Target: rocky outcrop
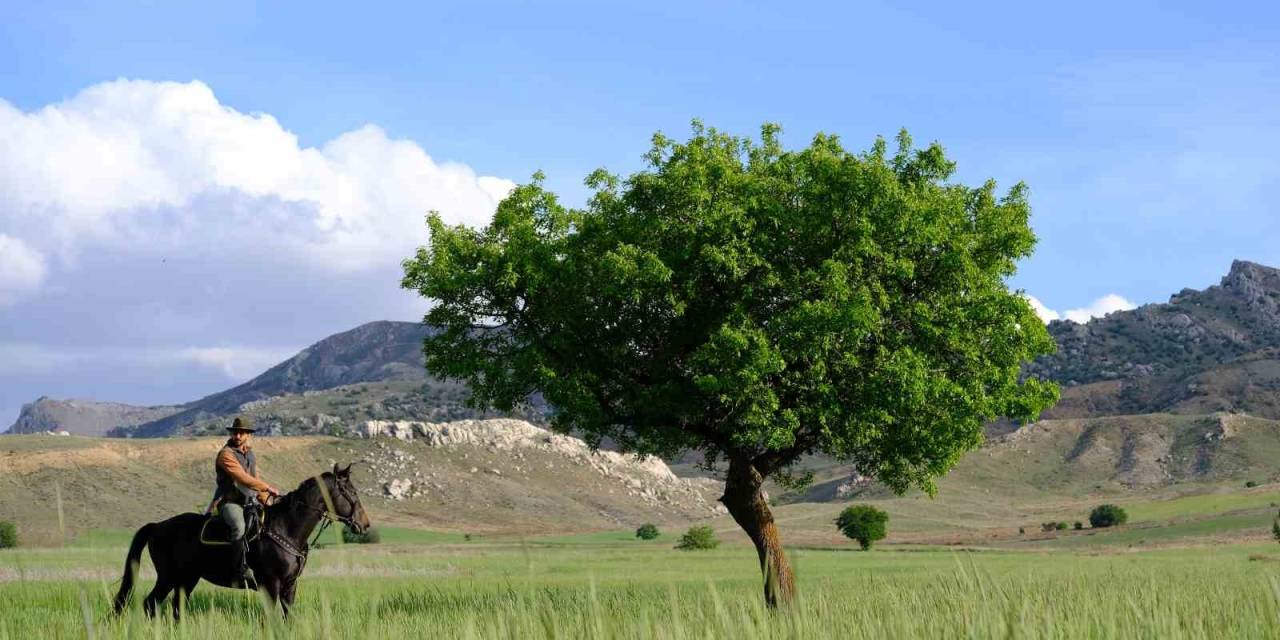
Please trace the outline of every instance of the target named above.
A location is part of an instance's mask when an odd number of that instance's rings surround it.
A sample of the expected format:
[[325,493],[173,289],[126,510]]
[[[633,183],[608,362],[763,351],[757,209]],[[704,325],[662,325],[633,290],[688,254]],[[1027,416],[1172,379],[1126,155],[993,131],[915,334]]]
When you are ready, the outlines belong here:
[[115,403],[80,400],[60,400],[42,396],[33,402],[23,405],[17,420],[9,429],[8,433],[16,434],[66,431],[72,435],[101,436],[113,428],[130,427],[166,417],[182,410],[177,406],[164,406],[144,407]]
[[1185,410],[1201,413],[1222,409],[1242,410],[1256,415],[1280,418],[1280,405],[1271,401],[1263,391],[1280,380],[1271,367],[1251,363],[1280,360],[1280,270],[1237,259],[1219,284],[1202,290],[1183,289],[1164,304],[1151,304],[1129,311],[1121,311],[1081,324],[1070,321],[1053,321],[1048,327],[1058,346],[1057,352],[1027,365],[1025,373],[1063,383],[1063,403],[1045,415],[1049,418],[1136,414]]
[[[501,477],[526,471],[522,466],[540,464],[550,469],[567,464],[592,470],[603,481],[621,484],[620,489],[648,504],[675,504],[709,513],[723,513],[723,507],[710,498],[719,486],[719,482],[704,478],[679,478],[661,459],[592,449],[583,440],[552,432],[524,421],[505,419],[491,419],[437,423],[406,421],[366,421],[362,433],[365,437],[416,443],[435,448],[480,448],[492,453],[501,453],[510,461],[511,469],[474,466],[470,473]],[[416,468],[414,454],[393,446],[379,445],[380,454],[366,460],[382,488],[383,498],[400,500],[441,488],[431,486],[431,480]]]

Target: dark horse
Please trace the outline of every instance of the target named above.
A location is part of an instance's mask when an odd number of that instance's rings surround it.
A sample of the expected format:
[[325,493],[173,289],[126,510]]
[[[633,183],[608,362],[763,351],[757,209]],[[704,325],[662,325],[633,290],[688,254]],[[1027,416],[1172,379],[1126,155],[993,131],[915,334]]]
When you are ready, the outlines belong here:
[[[333,471],[309,479],[265,509],[265,522],[260,533],[250,545],[247,557],[260,589],[275,603],[279,604],[287,616],[295,598],[297,581],[305,565],[309,549],[308,538],[322,520],[340,521],[357,533],[365,532],[371,525],[350,477],[350,465],[341,470],[335,465]],[[148,547],[157,575],[156,585],[144,601],[144,611],[153,617],[157,605],[176,589],[172,604],[175,619],[180,613],[180,600],[186,600],[201,578],[219,586],[236,586],[229,546],[210,546],[199,541],[207,516],[195,513],[185,513],[161,522],[146,524],[136,532],[128,552],[121,586],[113,604],[118,615],[128,603],[143,547]]]

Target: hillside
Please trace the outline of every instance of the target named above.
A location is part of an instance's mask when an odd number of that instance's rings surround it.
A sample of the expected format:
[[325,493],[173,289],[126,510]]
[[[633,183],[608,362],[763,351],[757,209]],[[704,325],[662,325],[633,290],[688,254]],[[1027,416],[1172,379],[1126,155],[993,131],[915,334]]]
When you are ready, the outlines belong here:
[[197,422],[236,412],[243,404],[275,396],[327,389],[352,383],[391,380],[427,380],[420,348],[429,329],[418,323],[382,321],[369,323],[323,339],[246,383],[186,404],[181,412],[142,424],[126,432],[131,435],[143,437],[165,436]]
[[[659,460],[637,461],[609,453],[591,454],[580,441],[543,432],[530,424],[452,423],[450,438],[399,440],[393,438],[343,439],[328,437],[261,438],[254,441],[264,475],[284,490],[338,462],[354,462],[353,475],[365,505],[376,523],[464,533],[541,534],[635,527],[644,522],[683,522],[706,519],[717,514],[717,486],[708,480],[679,480]],[[114,439],[25,435],[0,439],[0,520],[15,521],[29,540],[55,540],[59,519],[59,497],[65,525],[72,534],[95,529],[127,529],[183,511],[202,510],[212,494],[212,461],[223,440],[219,438]],[[527,438],[495,438],[496,431],[525,433]]]
[[116,428],[127,428],[164,418],[183,409],[176,406],[141,407],[117,403],[82,400],[60,400],[47,397],[42,397],[30,403],[24,404],[15,423],[7,431],[12,434],[41,433],[48,431],[66,431],[75,435],[101,436]]
[[1063,401],[1046,415],[1051,418],[1141,414],[1161,412],[1198,413],[1223,410],[1244,412],[1271,418],[1280,418],[1277,393],[1280,389],[1280,270],[1244,261],[1235,261],[1221,283],[1201,291],[1186,289],[1172,296],[1168,303],[1145,305],[1135,310],[1116,312],[1082,325],[1071,321],[1053,321],[1048,328],[1058,344],[1058,352],[1040,359],[1026,367],[1029,374],[1057,380],[1063,384]]

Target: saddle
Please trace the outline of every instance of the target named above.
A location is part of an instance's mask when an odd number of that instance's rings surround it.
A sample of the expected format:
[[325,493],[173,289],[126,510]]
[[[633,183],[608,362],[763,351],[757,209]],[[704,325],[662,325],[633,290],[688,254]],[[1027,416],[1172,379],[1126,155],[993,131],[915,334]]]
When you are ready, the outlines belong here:
[[[230,537],[231,529],[217,513],[206,515],[199,534],[199,542],[206,546],[228,546],[232,544]],[[256,540],[262,532],[262,525],[265,518],[265,510],[260,507],[245,508],[245,518],[246,522],[245,539],[250,542]]]

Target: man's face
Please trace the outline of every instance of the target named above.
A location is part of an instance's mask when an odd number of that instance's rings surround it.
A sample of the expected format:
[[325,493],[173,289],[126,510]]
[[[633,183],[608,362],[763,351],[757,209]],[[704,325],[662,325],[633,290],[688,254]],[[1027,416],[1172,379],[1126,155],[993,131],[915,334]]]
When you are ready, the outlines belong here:
[[231,432],[231,441],[236,447],[240,447],[248,443],[251,438],[251,433],[247,431],[235,430]]

